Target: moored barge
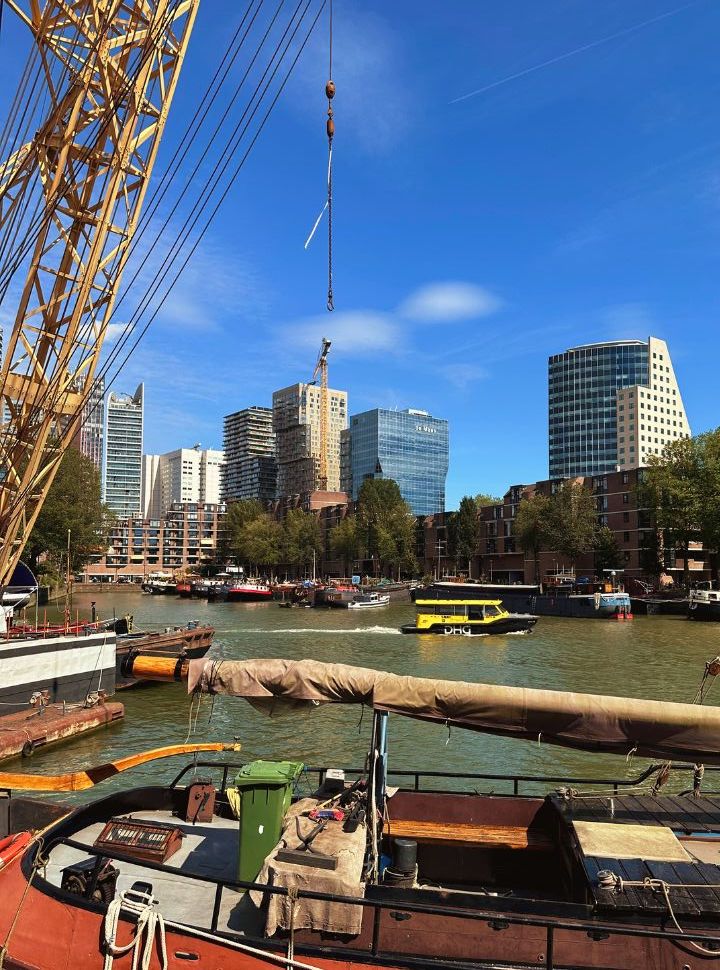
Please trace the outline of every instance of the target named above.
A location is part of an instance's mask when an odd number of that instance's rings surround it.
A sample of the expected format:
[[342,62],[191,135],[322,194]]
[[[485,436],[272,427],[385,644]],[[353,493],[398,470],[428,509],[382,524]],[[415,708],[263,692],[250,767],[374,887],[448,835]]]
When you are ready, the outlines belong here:
[[[518,794],[520,779],[511,780],[512,794],[478,794],[479,785],[501,786],[507,776],[397,770],[387,765],[389,715],[403,715],[455,727],[598,751],[673,760],[676,772],[694,761],[720,765],[720,709],[691,705],[415,678],[314,661],[261,660],[190,663],[189,687],[207,692],[240,695],[268,713],[289,705],[299,717],[325,703],[365,703],[374,710],[368,762],[364,769],[318,773],[319,788],[310,796],[309,772],[302,774],[305,797],[293,800],[276,764],[202,761],[202,772],[216,771],[217,785],[194,777],[192,764],[169,785],[121,790],[79,808],[44,831],[41,845],[19,838],[1,875],[0,939],[5,940],[5,967],[90,970],[131,964],[131,951],[155,970],[159,953],[168,952],[168,965],[250,970],[276,964],[308,968],[544,968],[548,970],[677,970],[684,967],[720,968],[720,867],[715,843],[720,835],[720,797],[702,792],[700,773],[693,773],[690,792],[663,797],[662,786],[672,772],[659,763],[635,779],[590,781],[587,795],[576,777],[545,796]],[[34,804],[13,795],[2,815],[8,834],[33,820]],[[152,661],[140,662],[140,674],[173,677]],[[44,802],[34,816],[44,825],[50,811]],[[260,819],[271,828],[248,839]],[[316,820],[329,798],[331,818]],[[265,855],[266,838],[279,839]]]

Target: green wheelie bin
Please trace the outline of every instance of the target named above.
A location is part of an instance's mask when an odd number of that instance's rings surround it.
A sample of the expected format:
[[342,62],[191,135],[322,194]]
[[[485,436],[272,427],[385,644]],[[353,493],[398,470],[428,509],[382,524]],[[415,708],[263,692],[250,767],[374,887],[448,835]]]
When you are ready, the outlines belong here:
[[290,805],[293,787],[304,767],[302,763],[284,761],[276,762],[258,760],[244,765],[235,778],[235,785],[240,801],[238,878],[242,881],[253,881],[258,874],[267,856],[279,841],[284,817]]

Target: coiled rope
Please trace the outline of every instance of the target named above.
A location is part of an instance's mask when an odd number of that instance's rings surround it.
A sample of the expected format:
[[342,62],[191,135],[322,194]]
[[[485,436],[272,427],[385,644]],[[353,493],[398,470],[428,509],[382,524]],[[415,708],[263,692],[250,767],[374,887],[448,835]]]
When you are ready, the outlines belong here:
[[[112,970],[115,957],[124,955],[132,951],[132,970],[149,970],[155,942],[157,938],[161,970],[167,970],[168,965],[165,924],[162,914],[156,909],[157,901],[152,894],[128,889],[110,902],[104,921],[103,930],[104,970]],[[129,943],[120,946],[116,943],[120,916],[123,911],[138,917],[134,934]]]

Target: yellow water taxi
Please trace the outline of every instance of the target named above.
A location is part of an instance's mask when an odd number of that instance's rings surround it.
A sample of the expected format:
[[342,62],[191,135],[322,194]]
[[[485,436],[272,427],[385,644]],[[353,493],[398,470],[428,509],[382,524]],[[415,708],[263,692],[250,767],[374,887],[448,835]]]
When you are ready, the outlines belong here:
[[432,599],[417,599],[416,604],[417,612],[415,624],[406,624],[401,627],[401,633],[456,635],[491,635],[530,631],[537,621],[537,615],[510,613],[502,607],[502,600],[478,599],[467,600],[451,599],[446,600]]

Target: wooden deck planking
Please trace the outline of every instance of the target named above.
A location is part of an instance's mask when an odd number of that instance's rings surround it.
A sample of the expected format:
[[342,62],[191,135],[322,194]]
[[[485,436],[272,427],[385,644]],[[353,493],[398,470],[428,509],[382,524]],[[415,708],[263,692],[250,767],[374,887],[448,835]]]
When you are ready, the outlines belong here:
[[[691,889],[681,888],[675,888],[667,890],[675,914],[680,914],[698,916],[703,911],[701,906],[695,898]],[[662,880],[670,886],[677,887],[688,881],[677,872],[677,864],[673,863],[653,861],[648,861],[646,864],[653,878]],[[664,895],[656,894],[662,899],[664,905]],[[696,878],[691,882],[697,882]]]

